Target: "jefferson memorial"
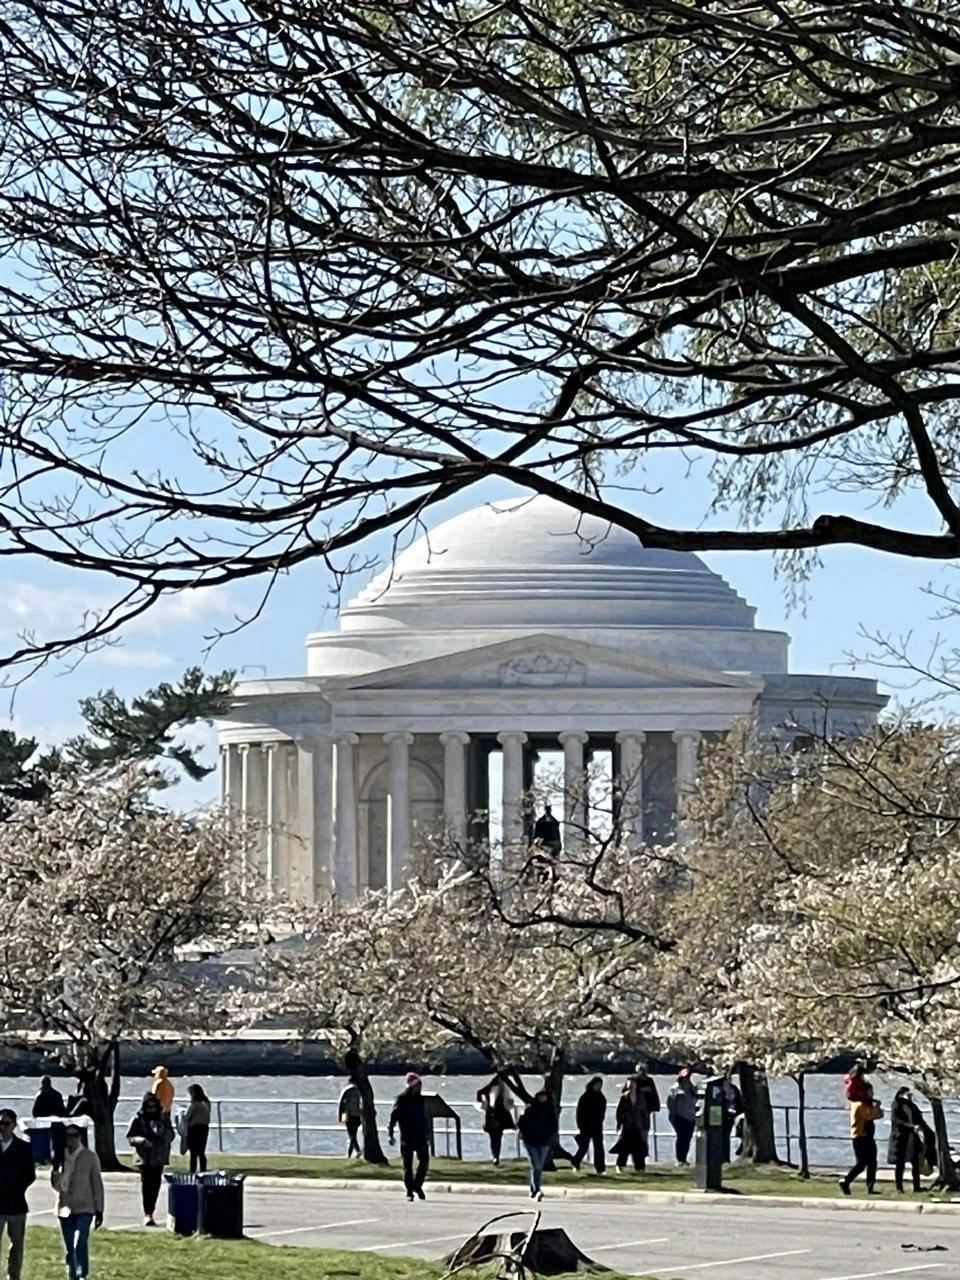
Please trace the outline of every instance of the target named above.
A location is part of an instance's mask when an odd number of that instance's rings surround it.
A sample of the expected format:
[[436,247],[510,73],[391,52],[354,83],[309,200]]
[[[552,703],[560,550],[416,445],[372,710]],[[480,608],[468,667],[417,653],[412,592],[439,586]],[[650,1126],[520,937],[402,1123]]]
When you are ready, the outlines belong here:
[[755,628],[753,608],[694,554],[643,548],[633,535],[540,496],[480,506],[443,523],[411,545],[340,610],[338,629],[307,636],[307,675],[241,681],[229,716],[219,723],[223,802],[251,832],[261,871],[271,888],[308,901],[401,884],[418,835],[445,829],[458,843],[487,840],[496,801],[504,848],[523,840],[532,818],[524,801],[541,758],[555,752],[565,780],[564,842],[569,846],[584,827],[582,778],[598,758],[618,785],[617,837],[635,842],[666,843],[682,837],[683,796],[696,786],[698,743],[728,730],[740,717],[754,720],[762,732],[792,741],[817,732],[854,735],[873,724],[886,700],[869,679],[787,673],[788,635]]

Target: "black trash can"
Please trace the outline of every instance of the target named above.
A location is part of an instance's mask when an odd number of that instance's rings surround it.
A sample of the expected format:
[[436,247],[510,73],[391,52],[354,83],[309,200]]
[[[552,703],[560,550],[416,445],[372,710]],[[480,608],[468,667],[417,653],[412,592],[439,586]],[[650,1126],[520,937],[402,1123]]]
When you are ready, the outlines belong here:
[[27,1126],[27,1133],[33,1157],[35,1163],[49,1163],[52,1157],[51,1134],[51,1129],[49,1125],[39,1125],[35,1123]]
[[196,1178],[193,1174],[169,1173],[164,1175],[167,1186],[167,1229],[181,1236],[190,1236],[197,1232],[199,1225],[199,1213],[200,1189]]
[[239,1239],[243,1237],[243,1218],[244,1214],[243,1195],[244,1175],[235,1175],[219,1171],[199,1175],[198,1180],[200,1188],[198,1230],[203,1234],[222,1239]]

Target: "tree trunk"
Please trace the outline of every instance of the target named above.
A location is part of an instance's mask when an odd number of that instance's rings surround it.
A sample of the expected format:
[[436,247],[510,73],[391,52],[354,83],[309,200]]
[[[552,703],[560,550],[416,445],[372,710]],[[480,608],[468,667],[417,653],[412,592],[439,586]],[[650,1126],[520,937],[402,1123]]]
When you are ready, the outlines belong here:
[[376,1165],[388,1165],[389,1161],[383,1151],[378,1130],[374,1095],[365,1064],[356,1049],[352,1048],[345,1055],[344,1064],[350,1081],[359,1091],[361,1105],[362,1141],[363,1158],[366,1162]]
[[573,1164],[574,1156],[564,1148],[559,1132],[566,1056],[563,1050],[555,1049],[551,1055],[549,1065],[544,1077],[544,1083],[558,1122],[558,1131],[544,1170],[555,1171],[555,1159],[559,1157]]
[[100,1051],[92,1049],[88,1063],[80,1068],[78,1075],[79,1090],[85,1102],[87,1111],[93,1121],[95,1147],[102,1169],[106,1171],[117,1171],[125,1169],[117,1155],[115,1137],[114,1118],[120,1091],[120,1056],[119,1043],[113,1041]]
[[800,1071],[794,1077],[797,1086],[798,1100],[799,1149],[800,1153],[800,1178],[805,1179],[810,1178],[805,1102],[805,1071]]
[[768,1083],[765,1072],[754,1064],[740,1063],[738,1069],[744,1114],[743,1150],[740,1157],[742,1161],[758,1164],[780,1163],[777,1155],[773,1115]]
[[939,1189],[953,1191],[960,1190],[960,1173],[954,1163],[950,1151],[949,1137],[942,1098],[929,1098],[933,1116],[938,1158],[938,1177],[936,1185]]

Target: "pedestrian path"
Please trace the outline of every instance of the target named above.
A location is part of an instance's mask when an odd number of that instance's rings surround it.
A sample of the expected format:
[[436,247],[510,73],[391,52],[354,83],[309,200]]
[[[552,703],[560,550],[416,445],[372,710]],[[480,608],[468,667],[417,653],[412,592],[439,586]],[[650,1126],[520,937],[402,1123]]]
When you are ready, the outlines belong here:
[[[960,1272],[960,1215],[955,1211],[942,1215],[871,1211],[863,1217],[850,1217],[848,1201],[791,1204],[789,1214],[747,1197],[700,1197],[698,1201],[647,1203],[605,1195],[586,1200],[548,1193],[541,1210],[543,1227],[562,1227],[585,1253],[620,1273],[690,1280],[715,1275],[721,1280],[877,1280],[929,1276],[953,1280]],[[385,1193],[388,1183],[369,1191],[353,1185],[341,1191],[287,1181],[281,1186],[264,1186],[258,1179],[246,1187],[246,1234],[276,1245],[313,1246],[434,1259],[444,1256],[498,1214],[537,1212],[525,1198],[484,1188],[469,1197],[441,1193],[427,1182],[427,1201],[409,1204],[403,1195]],[[141,1231],[136,1179],[109,1177],[107,1228]],[[33,1189],[33,1204],[49,1210],[49,1188]],[[525,1215],[516,1219],[519,1227],[532,1221]]]

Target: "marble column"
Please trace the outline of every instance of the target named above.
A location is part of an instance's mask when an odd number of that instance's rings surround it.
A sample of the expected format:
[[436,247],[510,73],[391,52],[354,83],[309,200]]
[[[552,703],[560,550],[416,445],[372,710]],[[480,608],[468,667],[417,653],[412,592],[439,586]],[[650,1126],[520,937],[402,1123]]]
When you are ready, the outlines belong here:
[[698,731],[683,730],[674,732],[672,736],[677,748],[676,773],[676,807],[677,815],[676,834],[677,844],[687,844],[693,835],[687,817],[690,798],[696,787],[698,746],[702,736]]
[[296,743],[296,788],[297,840],[288,842],[290,849],[286,878],[291,895],[301,901],[312,902],[326,898],[333,891],[330,863],[332,844],[332,764],[330,739],[326,737],[298,739]]
[[563,853],[575,856],[583,850],[589,821],[588,802],[588,782],[584,765],[584,748],[589,736],[584,731],[563,731],[558,735],[564,754],[564,808]]
[[643,843],[643,788],[642,781],[643,751],[646,735],[641,731],[621,731],[616,736],[620,756],[618,785],[620,794],[619,815],[620,840],[628,849],[639,849]]
[[221,749],[222,783],[222,801],[230,818],[239,818],[241,811],[241,758],[238,744],[226,744]]
[[272,896],[277,888],[277,852],[278,844],[277,821],[277,793],[278,789],[277,768],[277,743],[268,742],[261,745],[265,763],[265,872],[267,895]]
[[241,744],[239,748],[240,762],[240,822],[242,837],[240,856],[240,868],[241,892],[246,892],[255,887],[261,875],[261,854],[263,843],[264,780],[262,766],[263,759],[259,744]]
[[518,731],[503,731],[496,736],[502,748],[503,765],[502,776],[502,832],[504,855],[504,867],[514,868],[523,863],[519,851],[524,835],[523,806],[524,784],[523,761],[523,748],[528,739],[526,733]]
[[360,738],[354,733],[341,733],[334,738],[336,776],[334,829],[335,833],[334,880],[337,897],[346,900],[356,899],[358,892],[357,830],[357,805],[355,759],[355,750]]
[[408,877],[410,840],[409,749],[413,742],[413,736],[407,732],[397,731],[384,734],[384,741],[389,747],[387,824],[388,828],[386,885],[388,893],[395,892],[404,886]]
[[467,828],[466,787],[466,748],[471,740],[468,733],[461,731],[448,731],[440,734],[440,741],[444,748],[444,813],[445,827],[448,840],[460,850],[465,849]]
[[[228,830],[232,833],[237,833],[241,829],[242,799],[241,755],[237,745],[228,743],[221,748],[222,779],[222,801]],[[231,865],[227,877],[227,885],[229,889],[239,891],[242,886],[243,860],[241,855],[242,845],[241,841],[234,856],[230,860]]]

